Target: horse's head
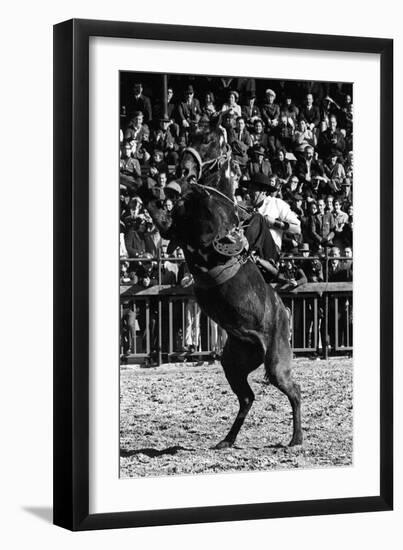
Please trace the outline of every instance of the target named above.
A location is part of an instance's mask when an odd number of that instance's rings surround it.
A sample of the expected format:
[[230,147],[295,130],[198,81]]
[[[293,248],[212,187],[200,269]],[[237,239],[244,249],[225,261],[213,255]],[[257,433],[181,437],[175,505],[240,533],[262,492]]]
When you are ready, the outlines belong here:
[[216,194],[205,189],[201,186],[195,186],[190,190],[184,196],[176,205],[173,214],[173,222],[172,227],[175,238],[181,245],[189,245],[197,249],[204,249],[211,245],[212,241],[218,236],[227,234],[231,229],[237,225],[237,218],[233,203],[225,197]]
[[214,187],[231,198],[233,198],[233,191],[230,178],[231,149],[225,142],[222,135],[215,130],[209,131],[192,136],[191,142],[187,148],[183,151],[180,164],[180,169],[183,192],[187,192],[189,182],[195,181],[210,187]]

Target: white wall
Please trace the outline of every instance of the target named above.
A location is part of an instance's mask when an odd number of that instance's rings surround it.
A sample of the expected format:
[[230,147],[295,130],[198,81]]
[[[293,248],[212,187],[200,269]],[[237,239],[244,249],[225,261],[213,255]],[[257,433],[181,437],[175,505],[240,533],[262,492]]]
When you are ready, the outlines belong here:
[[[312,0],[309,13],[304,2],[292,0],[277,3],[267,2],[227,3],[227,7],[215,0],[205,0],[180,7],[181,2],[157,0],[147,3],[122,0],[118,3],[102,0],[92,3],[85,0],[58,3],[40,0],[8,3],[2,10],[1,57],[2,79],[0,107],[1,149],[1,190],[5,192],[1,202],[0,233],[2,238],[1,299],[2,320],[1,373],[1,481],[0,490],[2,528],[0,537],[4,548],[40,547],[45,548],[86,548],[89,543],[100,549],[129,543],[139,548],[212,548],[289,547],[296,545],[301,549],[362,547],[372,549],[401,539],[402,505],[402,477],[399,467],[396,472],[396,511],[389,513],[291,519],[73,534],[55,527],[42,518],[51,516],[51,360],[51,211],[52,201],[51,162],[52,140],[52,24],[73,17],[267,29],[271,30],[388,37],[395,38],[395,98],[403,95],[402,77],[403,39],[398,3],[388,0],[372,5],[363,1],[340,0],[332,4]],[[396,406],[397,466],[402,463],[402,407],[400,398]],[[395,388],[401,387],[402,377],[398,367],[403,345],[397,341],[395,357],[396,377]],[[396,128],[402,119],[402,102],[397,101],[395,114]],[[401,162],[396,152],[396,181],[402,180]],[[400,152],[403,146],[401,133],[397,131],[395,150]],[[401,295],[395,294],[395,311],[401,310]],[[396,187],[395,204],[401,204],[402,194]],[[401,235],[402,221],[397,219],[396,229]],[[395,249],[397,253],[401,239],[397,233]],[[402,273],[401,262],[395,277]],[[400,332],[400,322],[396,326],[396,335]]]

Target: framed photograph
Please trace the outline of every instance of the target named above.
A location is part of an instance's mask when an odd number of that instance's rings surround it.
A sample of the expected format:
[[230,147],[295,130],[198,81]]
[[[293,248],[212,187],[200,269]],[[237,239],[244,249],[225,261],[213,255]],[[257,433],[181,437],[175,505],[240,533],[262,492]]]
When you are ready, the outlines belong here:
[[393,509],[393,40],[385,39],[72,19],[54,26],[54,524],[73,530],[83,530],[389,510]]

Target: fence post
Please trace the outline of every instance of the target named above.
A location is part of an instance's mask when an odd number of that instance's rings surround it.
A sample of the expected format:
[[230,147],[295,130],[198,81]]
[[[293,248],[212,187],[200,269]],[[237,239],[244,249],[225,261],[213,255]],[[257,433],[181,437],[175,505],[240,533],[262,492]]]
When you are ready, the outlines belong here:
[[[328,360],[328,333],[329,321],[328,323],[329,308],[328,293],[326,288],[325,293],[325,304],[324,319],[325,327],[324,331],[325,335],[325,342],[322,342],[322,344],[324,355],[324,359]],[[328,247],[325,247],[325,282],[328,283],[328,261],[329,257],[328,252]]]

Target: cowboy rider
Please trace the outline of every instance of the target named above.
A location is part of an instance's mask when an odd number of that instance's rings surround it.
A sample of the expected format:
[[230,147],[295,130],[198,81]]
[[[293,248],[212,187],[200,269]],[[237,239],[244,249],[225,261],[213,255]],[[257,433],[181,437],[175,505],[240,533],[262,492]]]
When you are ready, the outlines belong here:
[[276,265],[281,251],[283,234],[286,232],[295,235],[301,235],[301,224],[296,214],[286,202],[276,196],[279,189],[277,178],[273,176],[268,176],[259,173],[252,178],[248,186],[251,206],[255,214],[250,221],[245,234],[250,245],[250,250],[255,252],[254,259],[259,266],[271,276],[276,276],[278,272]]

